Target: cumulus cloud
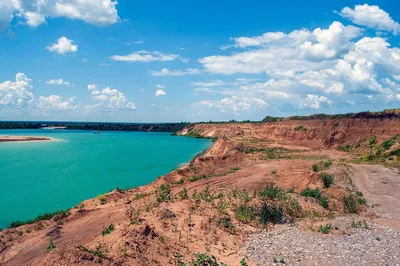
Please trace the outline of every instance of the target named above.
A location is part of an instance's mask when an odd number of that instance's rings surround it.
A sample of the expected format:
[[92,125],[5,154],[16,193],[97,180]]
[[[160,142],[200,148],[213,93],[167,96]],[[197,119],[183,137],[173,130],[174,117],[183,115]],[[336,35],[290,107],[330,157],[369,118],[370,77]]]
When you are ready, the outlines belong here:
[[50,52],[58,53],[59,54],[74,53],[78,51],[78,46],[74,44],[73,45],[73,41],[63,36],[57,40],[57,42],[51,45],[46,47]]
[[164,90],[160,89],[158,90],[154,93],[154,96],[158,97],[159,96],[165,96],[166,94],[166,92]]
[[[380,108],[386,108],[385,103],[395,104],[400,86],[400,47],[392,47],[387,39],[379,37],[366,37],[363,30],[357,27],[344,25],[339,22],[333,22],[327,29],[317,28],[311,31],[307,29],[298,29],[289,33],[277,32],[268,32],[259,36],[231,38],[234,44],[229,46],[233,50],[230,55],[213,55],[198,59],[206,72],[225,75],[250,74],[258,74],[265,73],[267,77],[265,82],[251,82],[247,84],[241,84],[219,80],[207,82],[194,82],[196,95],[211,93],[220,95],[226,99],[228,95],[237,99],[250,98],[262,99],[266,103],[265,108],[281,110],[285,108],[314,110],[328,108],[338,108],[357,105],[368,106],[373,99],[376,107],[379,103]],[[203,100],[203,105],[222,110],[228,110],[217,100]],[[260,109],[260,106],[250,105],[250,110]]]
[[231,97],[227,97],[220,100],[212,100],[214,101],[207,100],[203,100],[196,105],[217,109],[222,112],[232,112],[236,114],[240,114],[240,112],[245,111],[253,110],[259,108],[263,108],[268,105],[263,98],[259,98],[233,96]]
[[70,82],[66,81],[62,79],[53,79],[46,81],[47,84],[54,85],[62,85],[69,86],[71,85]]
[[33,103],[34,99],[34,95],[32,91],[32,80],[27,77],[24,73],[18,73],[16,76],[15,81],[6,81],[0,84],[0,109],[4,108],[7,109],[13,109],[24,110],[28,108]]
[[106,0],[45,0],[3,0],[0,4],[0,25],[6,26],[14,17],[25,22],[29,27],[36,27],[45,22],[48,17],[54,18],[63,17],[74,20],[81,20],[96,26],[106,26],[115,23],[119,21],[118,13],[116,7],[118,1]]
[[141,51],[133,52],[133,53],[126,55],[116,55],[109,57],[113,60],[117,61],[136,62],[149,62],[162,61],[160,62],[167,61],[172,61],[180,58],[181,57],[177,54],[168,54],[157,51],[151,52],[143,50]]
[[101,90],[96,84],[89,84],[87,88],[91,94],[93,100],[98,101],[98,105],[102,107],[106,108],[106,111],[119,110],[133,110],[137,108],[134,103],[127,100],[124,94],[116,89],[114,89],[107,87]]
[[51,95],[47,97],[41,96],[40,96],[38,100],[37,107],[40,111],[46,114],[46,113],[50,113],[55,111],[59,112],[70,111],[75,111],[79,108],[78,106],[74,104],[76,97],[71,97],[65,100],[60,96],[56,95]]
[[188,68],[184,70],[175,70],[175,71],[167,69],[168,68],[164,68],[160,71],[152,71],[152,76],[178,76],[189,75],[193,75],[200,74],[201,72],[200,70],[192,68]]
[[376,5],[371,5],[365,4],[363,5],[357,5],[353,8],[347,7],[343,8],[339,14],[343,17],[349,19],[354,23],[359,25],[368,27],[383,31],[391,31],[395,34],[398,34],[400,31],[400,24],[392,19],[388,13],[380,8],[380,7]]
[[155,86],[159,89],[163,89],[166,87],[164,85],[158,84]]

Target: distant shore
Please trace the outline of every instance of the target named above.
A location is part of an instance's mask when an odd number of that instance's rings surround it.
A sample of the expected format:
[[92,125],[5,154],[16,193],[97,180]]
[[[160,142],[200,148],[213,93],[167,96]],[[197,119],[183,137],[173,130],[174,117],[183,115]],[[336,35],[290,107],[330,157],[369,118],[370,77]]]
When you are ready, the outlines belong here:
[[54,139],[47,137],[29,136],[0,136],[0,142],[17,142],[34,141],[50,141]]

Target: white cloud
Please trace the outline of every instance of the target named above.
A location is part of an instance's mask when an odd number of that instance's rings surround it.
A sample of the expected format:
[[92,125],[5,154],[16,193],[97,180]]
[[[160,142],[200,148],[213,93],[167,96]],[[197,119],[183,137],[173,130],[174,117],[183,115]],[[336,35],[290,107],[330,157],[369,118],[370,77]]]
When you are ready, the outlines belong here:
[[350,20],[354,23],[359,25],[368,27],[383,31],[391,31],[395,34],[400,33],[400,24],[392,19],[389,14],[376,5],[371,5],[366,4],[362,5],[356,5],[354,9],[347,7],[343,8],[339,15]]
[[140,88],[140,90],[138,90],[142,93],[145,92],[144,88]]
[[255,109],[267,107],[267,104],[263,98],[259,98],[232,96],[233,97],[227,97],[220,100],[208,101],[210,100],[203,100],[196,105],[201,106],[205,106],[211,108],[217,109],[221,112],[232,112],[236,114],[240,114],[240,112],[248,112]]
[[118,22],[119,20],[116,7],[118,1],[106,0],[44,0],[3,0],[0,4],[0,24],[6,25],[15,17],[18,19],[24,19],[27,25],[32,27],[36,27],[45,22],[48,17],[54,18],[63,17],[74,20],[81,20],[93,25],[100,26],[106,26]]
[[154,93],[154,96],[158,97],[159,96],[165,96],[166,94],[166,92],[164,90],[160,89],[158,90]]
[[164,85],[158,84],[155,86],[159,89],[163,89],[166,87]]
[[303,104],[306,108],[307,107],[314,109],[320,109],[321,105],[331,105],[332,103],[329,99],[324,96],[319,96],[314,94],[310,94],[303,100]]
[[55,43],[49,46],[47,46],[47,48],[50,52],[54,52],[59,54],[72,53],[77,52],[78,50],[78,46],[72,43],[74,42],[63,36],[57,40],[57,43]]
[[160,71],[152,71],[152,76],[178,76],[189,75],[193,75],[200,74],[201,72],[200,70],[192,68],[188,68],[184,70],[177,70],[175,71],[169,70],[166,68],[164,68]]
[[124,94],[116,89],[114,89],[107,87],[104,89],[100,90],[97,85],[93,84],[89,84],[87,88],[90,93],[91,93],[93,100],[98,101],[101,107],[106,108],[106,111],[121,110],[133,110],[137,108],[134,103],[127,100]]
[[53,79],[46,81],[47,84],[54,85],[62,85],[69,86],[71,85],[70,82],[66,81],[62,79]]
[[181,57],[177,54],[167,54],[157,51],[152,52],[146,51],[142,50],[144,51],[139,51],[126,55],[116,55],[109,57],[113,60],[117,61],[138,62],[147,62],[162,61],[160,62],[167,61],[172,61],[177,59]]
[[27,108],[33,103],[34,99],[34,95],[32,91],[32,84],[31,86],[32,81],[23,73],[18,73],[16,76],[15,81],[6,81],[0,84],[0,108],[25,110]]
[[40,96],[37,104],[37,108],[42,112],[45,114],[50,114],[54,111],[62,112],[69,111],[75,111],[79,108],[76,104],[75,106],[74,103],[76,97],[71,97],[64,101],[61,96],[55,95],[51,95],[47,97]]

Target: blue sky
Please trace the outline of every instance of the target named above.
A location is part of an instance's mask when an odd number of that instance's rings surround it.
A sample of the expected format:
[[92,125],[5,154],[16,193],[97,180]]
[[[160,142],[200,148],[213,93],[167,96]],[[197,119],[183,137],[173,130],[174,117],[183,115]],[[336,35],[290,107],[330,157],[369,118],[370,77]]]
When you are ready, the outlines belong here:
[[249,1],[152,1],[72,0],[3,0],[0,5],[0,120],[51,120],[148,122],[228,120],[260,120],[267,115],[282,116],[318,113],[337,113],[396,108],[400,107],[400,11],[395,1]]

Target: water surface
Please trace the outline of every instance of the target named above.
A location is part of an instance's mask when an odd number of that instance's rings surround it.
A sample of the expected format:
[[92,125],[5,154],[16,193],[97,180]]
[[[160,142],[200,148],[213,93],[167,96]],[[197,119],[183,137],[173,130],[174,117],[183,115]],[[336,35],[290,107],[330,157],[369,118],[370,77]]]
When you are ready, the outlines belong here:
[[31,219],[45,212],[50,212],[71,207],[86,199],[94,197],[117,187],[128,188],[148,184],[159,176],[167,173],[181,164],[189,161],[197,154],[211,145],[211,140],[172,136],[168,133],[124,132],[103,132],[95,136],[92,131],[41,130],[1,130],[0,135],[45,136],[60,139],[59,141],[27,142],[16,142],[0,143],[0,228],[6,228],[11,221]]

